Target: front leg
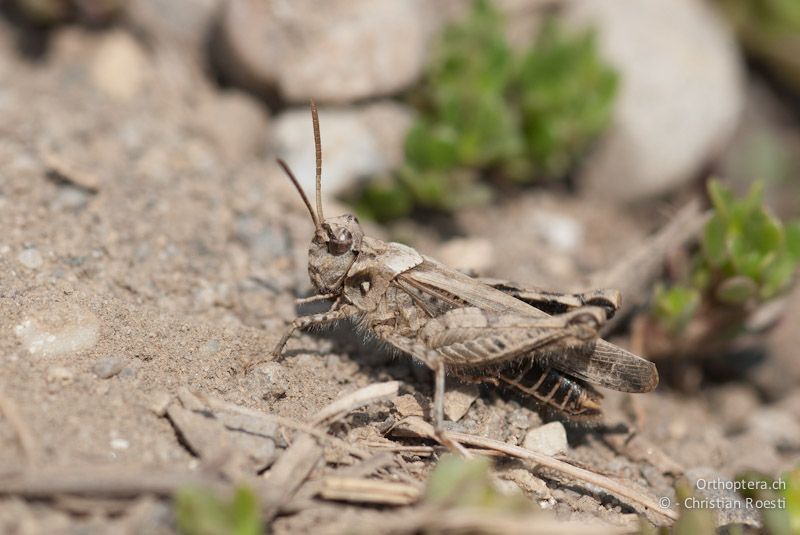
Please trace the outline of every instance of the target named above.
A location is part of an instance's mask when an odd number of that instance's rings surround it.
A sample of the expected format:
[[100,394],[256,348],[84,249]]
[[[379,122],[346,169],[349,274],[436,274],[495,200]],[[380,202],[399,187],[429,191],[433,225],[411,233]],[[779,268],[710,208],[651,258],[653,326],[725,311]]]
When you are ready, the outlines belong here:
[[270,354],[265,358],[257,359],[251,362],[246,365],[246,372],[248,372],[254,367],[262,363],[279,358],[285,345],[294,332],[299,329],[305,329],[312,326],[316,326],[328,324],[347,319],[356,315],[358,311],[354,306],[347,304],[338,306],[338,302],[334,304],[334,308],[326,312],[303,316],[296,318],[291,324]]

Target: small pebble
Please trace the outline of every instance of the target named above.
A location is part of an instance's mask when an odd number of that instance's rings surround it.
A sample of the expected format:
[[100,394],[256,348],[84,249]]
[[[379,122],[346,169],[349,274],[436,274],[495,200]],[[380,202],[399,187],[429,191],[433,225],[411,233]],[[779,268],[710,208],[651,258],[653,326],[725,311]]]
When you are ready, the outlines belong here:
[[115,438],[110,441],[110,445],[112,449],[120,450],[124,450],[128,449],[130,445],[128,441],[124,439],[120,438]]
[[478,384],[462,384],[447,390],[444,397],[444,411],[447,418],[454,422],[458,422],[467,412],[472,404],[480,393]]
[[566,432],[564,426],[559,422],[551,422],[529,430],[524,438],[523,447],[547,455],[553,455],[565,453],[568,447]]
[[74,378],[74,373],[69,369],[65,367],[59,366],[53,366],[47,369],[47,381],[50,383],[56,383],[67,384],[71,382]]
[[137,373],[137,368],[130,366],[125,366],[121,371],[118,376],[122,379],[132,379],[136,377]]
[[18,256],[18,261],[26,267],[30,269],[37,269],[43,265],[43,259],[41,253],[37,249],[33,248],[27,248],[21,252]]
[[126,359],[116,356],[108,356],[100,359],[93,365],[92,370],[99,378],[104,379],[110,378],[121,372],[127,363]]
[[219,352],[221,346],[219,341],[215,339],[211,339],[204,344],[200,351],[201,356],[205,357],[212,356]]

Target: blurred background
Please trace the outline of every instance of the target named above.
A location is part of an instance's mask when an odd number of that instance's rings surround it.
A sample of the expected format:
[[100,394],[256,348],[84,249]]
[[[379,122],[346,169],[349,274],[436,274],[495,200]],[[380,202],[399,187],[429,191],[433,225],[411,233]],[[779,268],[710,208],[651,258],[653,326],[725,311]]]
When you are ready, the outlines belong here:
[[[2,0],[0,4],[0,264],[0,384],[38,437],[40,458],[100,459],[158,466],[185,462],[189,455],[147,409],[156,395],[172,395],[181,384],[216,391],[229,401],[302,418],[346,384],[372,380],[384,371],[427,390],[419,369],[348,342],[332,346],[322,338],[297,344],[329,353],[324,380],[309,386],[316,361],[304,360],[246,378],[233,372],[242,362],[265,351],[295,314],[292,298],[309,293],[305,257],[312,226],[296,194],[273,161],[282,156],[313,194],[314,148],[308,101],[320,106],[325,214],[355,212],[374,236],[404,242],[461,270],[571,292],[599,286],[621,287],[625,305],[608,336],[657,363],[663,380],[658,393],[631,399],[609,393],[610,413],[640,426],[643,434],[688,472],[701,468],[731,479],[754,471],[769,479],[790,473],[800,455],[800,291],[794,290],[800,251],[800,3],[796,0],[329,0]],[[485,424],[494,402],[474,394],[471,403],[482,404],[465,427],[521,443],[527,426]],[[72,521],[61,513],[0,501],[0,518],[10,522],[45,513],[40,527]],[[0,451],[22,456],[11,431],[0,428]],[[570,445],[591,458],[596,443],[571,436]],[[717,524],[763,525],[754,512],[751,518],[717,519]],[[671,493],[673,479],[654,475],[646,484]],[[507,415],[519,406],[501,405]]]

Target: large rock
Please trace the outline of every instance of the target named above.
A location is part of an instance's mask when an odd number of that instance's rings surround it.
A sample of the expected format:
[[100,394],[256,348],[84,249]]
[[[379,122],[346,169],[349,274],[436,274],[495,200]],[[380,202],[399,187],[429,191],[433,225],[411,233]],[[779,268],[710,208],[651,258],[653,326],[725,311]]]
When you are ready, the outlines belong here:
[[581,182],[586,193],[614,200],[634,200],[667,192],[690,180],[730,139],[743,107],[741,62],[733,37],[715,13],[699,0],[573,0],[568,6],[564,16],[576,26],[592,25],[598,30],[598,42],[601,53],[621,74],[621,83],[612,126],[597,150],[582,169]]
[[385,0],[381,2],[366,0],[341,0],[322,2],[299,0],[288,2],[273,0],[230,0],[225,6],[218,30],[215,49],[217,62],[226,76],[236,83],[253,91],[270,94],[277,90],[286,99],[293,102],[305,102],[311,97],[321,102],[340,103],[397,92],[409,86],[420,76],[425,62],[427,45],[434,26],[427,14],[430,8],[421,0]]
[[[360,108],[320,109],[319,113],[323,159],[323,192],[325,196],[334,196],[350,188],[359,178],[388,172],[402,163],[404,139],[412,120],[412,113],[406,108],[393,102],[378,102]],[[313,196],[315,173],[315,148],[310,111],[305,107],[288,111],[276,117],[272,133],[277,152],[289,165],[306,191]]]
[[125,12],[128,23],[161,46],[170,46],[190,55],[195,62],[206,55],[209,36],[223,0],[128,0]]

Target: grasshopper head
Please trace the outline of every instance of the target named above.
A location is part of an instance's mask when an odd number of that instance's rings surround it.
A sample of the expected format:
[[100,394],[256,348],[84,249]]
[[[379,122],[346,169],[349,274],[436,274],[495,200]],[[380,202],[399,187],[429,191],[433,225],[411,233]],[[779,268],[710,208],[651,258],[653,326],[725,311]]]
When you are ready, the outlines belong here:
[[316,153],[316,201],[317,209],[315,213],[308,199],[288,166],[280,158],[278,161],[297,189],[307,208],[315,225],[315,233],[309,251],[309,273],[311,281],[319,292],[326,295],[340,295],[349,268],[354,263],[360,249],[363,233],[356,217],[350,214],[327,219],[323,215],[321,197],[321,146],[318,117],[316,106],[312,100],[311,107]]
[[350,214],[327,219],[323,222],[313,238],[309,251],[309,274],[312,282],[319,292],[323,294],[339,294],[348,271],[359,253],[363,232],[356,217]]

